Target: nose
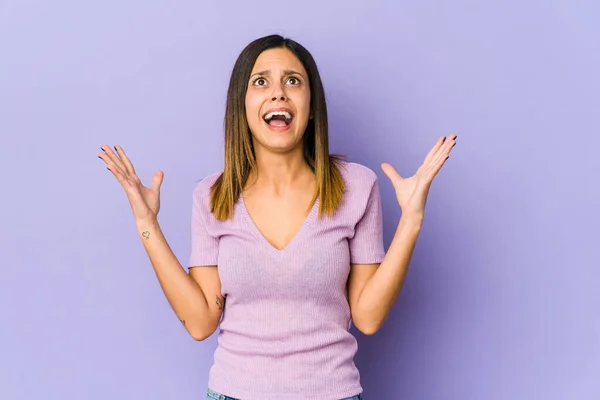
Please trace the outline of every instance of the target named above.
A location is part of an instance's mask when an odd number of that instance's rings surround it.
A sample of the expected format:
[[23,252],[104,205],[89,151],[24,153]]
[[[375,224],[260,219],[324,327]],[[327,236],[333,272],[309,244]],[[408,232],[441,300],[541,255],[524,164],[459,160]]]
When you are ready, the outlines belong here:
[[273,88],[272,96],[271,101],[275,101],[279,100],[284,101],[286,100],[286,96],[282,85],[280,84],[276,84]]

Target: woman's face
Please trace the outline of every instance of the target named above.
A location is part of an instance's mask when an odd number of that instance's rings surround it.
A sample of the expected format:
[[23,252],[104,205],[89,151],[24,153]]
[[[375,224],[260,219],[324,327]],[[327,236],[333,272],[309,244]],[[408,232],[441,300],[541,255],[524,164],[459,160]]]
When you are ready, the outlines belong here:
[[307,73],[298,58],[288,48],[274,48],[262,52],[257,59],[251,74],[245,99],[246,115],[250,129],[254,138],[255,151],[260,147],[275,152],[287,152],[296,148],[300,144],[310,116],[310,102],[311,96]]

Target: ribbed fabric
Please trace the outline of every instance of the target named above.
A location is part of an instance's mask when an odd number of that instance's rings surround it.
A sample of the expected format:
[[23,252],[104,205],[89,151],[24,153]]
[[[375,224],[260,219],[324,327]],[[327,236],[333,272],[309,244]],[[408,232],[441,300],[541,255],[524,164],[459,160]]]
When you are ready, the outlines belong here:
[[372,170],[359,164],[344,162],[342,172],[346,185],[345,199],[333,216],[317,219],[318,200],[293,240],[282,250],[278,250],[267,241],[250,218],[241,196],[235,206],[233,220],[216,221],[209,210],[209,188],[221,173],[214,173],[203,179],[193,191],[192,246],[188,268],[218,265],[223,295],[226,300],[208,385],[211,389],[229,396],[246,400],[288,400],[304,399],[337,400],[362,393],[359,372],[354,363],[358,343],[350,332],[351,316],[346,293],[346,284],[351,264],[380,263],[384,256],[381,205],[377,176]]

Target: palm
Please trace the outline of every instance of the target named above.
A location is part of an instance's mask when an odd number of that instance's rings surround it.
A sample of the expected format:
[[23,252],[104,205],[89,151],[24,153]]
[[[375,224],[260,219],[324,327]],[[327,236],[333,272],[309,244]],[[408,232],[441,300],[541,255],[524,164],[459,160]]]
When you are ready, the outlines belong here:
[[[402,208],[403,212],[417,212],[420,210],[424,209],[424,203],[425,199],[423,193],[425,190],[418,186],[423,185],[423,180],[421,180],[415,175],[409,178],[399,180],[395,188],[397,199]],[[412,205],[412,209],[409,209],[409,205]]]
[[456,135],[452,135],[447,139],[440,137],[436,143],[427,155],[423,163],[414,175],[408,178],[403,178],[390,164],[386,163],[382,164],[382,169],[391,181],[394,187],[398,201],[403,213],[414,214],[423,214],[424,212],[428,194],[433,180],[448,158],[450,152],[456,143]]
[[143,185],[136,175],[132,183],[127,182],[125,189],[128,194],[128,198],[130,199],[130,204],[136,216],[142,219],[147,218],[152,218],[158,215],[160,204],[160,200],[159,191],[154,189],[151,187],[149,188]]
[[138,176],[136,175],[134,167],[122,148],[115,146],[116,154],[107,146],[101,146],[103,153],[99,154],[99,158],[103,159],[106,163],[108,168],[113,174],[125,190],[136,220],[156,219],[160,208],[160,189],[164,175],[161,171],[157,171],[152,178],[152,184],[148,187],[144,186]]
[[141,189],[140,187],[140,192],[145,204],[146,204],[151,213],[157,215],[159,211],[160,205],[160,199],[159,192],[150,188],[146,187],[140,183]]

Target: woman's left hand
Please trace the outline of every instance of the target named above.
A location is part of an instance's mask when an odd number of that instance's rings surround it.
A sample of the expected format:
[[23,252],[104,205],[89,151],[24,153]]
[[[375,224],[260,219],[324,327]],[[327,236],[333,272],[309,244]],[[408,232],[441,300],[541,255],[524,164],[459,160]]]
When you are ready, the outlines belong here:
[[453,134],[447,137],[440,137],[436,143],[426,156],[424,161],[415,174],[408,178],[401,177],[395,169],[389,163],[382,163],[381,168],[391,181],[394,187],[399,204],[402,210],[402,214],[423,217],[425,206],[427,198],[432,181],[449,157],[449,154],[456,143],[457,135]]

